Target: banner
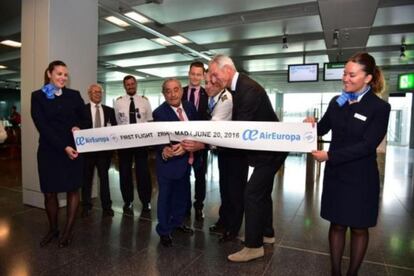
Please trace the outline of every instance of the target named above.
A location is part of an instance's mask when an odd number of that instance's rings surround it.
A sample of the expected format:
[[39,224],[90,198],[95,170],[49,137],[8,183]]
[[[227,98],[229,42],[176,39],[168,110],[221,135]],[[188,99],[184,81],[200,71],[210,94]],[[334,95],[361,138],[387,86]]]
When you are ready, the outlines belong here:
[[78,152],[86,152],[127,148],[155,145],[167,144],[171,141],[194,140],[208,144],[222,147],[252,150],[299,152],[309,152],[317,148],[317,140],[316,127],[312,127],[311,123],[294,123],[242,121],[175,121],[171,122],[151,122],[80,130],[74,132],[74,138]]

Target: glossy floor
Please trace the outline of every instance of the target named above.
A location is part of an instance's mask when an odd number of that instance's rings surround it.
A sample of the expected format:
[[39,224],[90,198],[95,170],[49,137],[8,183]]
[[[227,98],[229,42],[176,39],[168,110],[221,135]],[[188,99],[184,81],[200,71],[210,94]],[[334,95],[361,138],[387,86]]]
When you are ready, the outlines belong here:
[[[206,216],[203,223],[190,221],[196,230],[193,236],[180,233],[174,233],[174,247],[164,248],[159,243],[159,238],[154,230],[156,223],[156,206],[157,188],[154,186],[151,215],[140,215],[141,206],[135,194],[135,216],[123,216],[122,211],[122,201],[119,190],[118,173],[115,167],[110,170],[112,199],[115,212],[114,218],[102,218],[99,200],[95,200],[92,215],[87,218],[78,218],[75,230],[73,242],[69,248],[58,249],[55,242],[44,248],[39,247],[39,241],[47,230],[47,221],[43,210],[23,205],[20,172],[20,163],[18,159],[10,159],[10,153],[0,156],[0,254],[0,275],[269,275],[329,275],[329,261],[327,237],[328,223],[319,217],[321,183],[305,185],[305,160],[303,156],[290,156],[287,161],[283,175],[278,175],[274,189],[274,224],[276,231],[276,245],[266,246],[264,258],[246,264],[236,264],[226,261],[226,256],[243,247],[239,242],[218,243],[219,236],[209,233],[208,227],[216,221],[220,199],[218,189],[218,176],[217,169],[211,170],[207,173],[208,189],[204,212]],[[387,156],[384,186],[382,192],[380,212],[378,226],[370,230],[370,243],[366,257],[360,271],[360,275],[414,275],[414,198],[413,165],[414,151],[410,151],[405,148],[389,147]],[[60,223],[64,224],[65,208],[60,209]],[[342,269],[345,273],[349,258],[345,257]],[[215,159],[210,167],[215,167]],[[348,256],[348,247],[344,255]]]

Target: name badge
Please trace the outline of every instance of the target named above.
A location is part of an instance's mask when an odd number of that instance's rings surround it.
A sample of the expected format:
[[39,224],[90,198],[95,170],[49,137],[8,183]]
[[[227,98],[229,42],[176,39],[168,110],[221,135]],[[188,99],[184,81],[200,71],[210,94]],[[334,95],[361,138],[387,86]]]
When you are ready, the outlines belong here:
[[356,118],[363,121],[366,121],[367,117],[358,113],[355,113],[354,116]]

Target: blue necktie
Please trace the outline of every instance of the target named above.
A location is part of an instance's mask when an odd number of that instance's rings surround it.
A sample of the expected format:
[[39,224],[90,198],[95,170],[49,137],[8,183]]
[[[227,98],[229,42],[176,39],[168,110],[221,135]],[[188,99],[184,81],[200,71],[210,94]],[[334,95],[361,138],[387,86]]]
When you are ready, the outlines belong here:
[[210,112],[210,114],[213,110],[215,105],[215,102],[214,97],[210,97],[210,99],[208,105]]

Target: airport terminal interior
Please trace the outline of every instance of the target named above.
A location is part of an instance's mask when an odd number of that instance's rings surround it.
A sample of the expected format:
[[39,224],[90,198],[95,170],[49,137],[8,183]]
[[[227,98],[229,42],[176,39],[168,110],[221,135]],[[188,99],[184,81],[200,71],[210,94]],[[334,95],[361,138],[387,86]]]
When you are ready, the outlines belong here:
[[[343,63],[355,52],[366,51],[372,55],[384,73],[387,85],[383,98],[392,105],[385,144],[380,147],[378,156],[381,184],[379,213],[377,226],[370,229],[369,246],[358,275],[414,275],[414,97],[414,0],[262,0],[258,1],[238,0],[98,0],[97,4],[98,14],[98,49],[96,82],[101,84],[105,92],[105,104],[112,107],[117,98],[125,94],[122,82],[124,75],[134,75],[138,81],[138,94],[143,95],[150,101],[153,110],[164,101],[160,86],[165,78],[174,77],[187,85],[189,64],[197,59],[205,63],[217,53],[231,56],[238,70],[250,76],[265,88],[275,112],[283,122],[301,122],[308,115],[319,117],[324,114],[330,100],[341,92]],[[21,10],[28,0],[2,0],[0,4],[0,118],[9,136],[0,146],[0,275],[20,276],[33,275],[330,275],[330,264],[328,234],[329,222],[320,217],[324,165],[313,161],[307,153],[290,153],[283,167],[275,176],[273,192],[273,223],[276,241],[274,245],[264,245],[265,257],[246,263],[231,263],[226,257],[244,246],[239,239],[224,243],[219,243],[220,235],[209,232],[209,227],[217,221],[220,204],[219,175],[216,155],[210,152],[208,157],[207,186],[203,220],[195,220],[194,209],[185,222],[195,230],[193,235],[174,231],[172,248],[162,246],[156,230],[158,185],[156,180],[154,149],[150,150],[149,162],[152,179],[151,212],[143,212],[135,189],[134,213],[124,214],[119,181],[119,158],[114,154],[109,172],[113,217],[103,217],[99,198],[94,198],[91,215],[83,218],[79,209],[72,243],[67,248],[58,248],[56,240],[41,249],[39,242],[48,229],[47,217],[43,209],[23,203],[24,186],[22,172],[30,164],[24,163],[21,134],[26,130],[24,123],[14,127],[10,121],[10,109],[15,105],[23,121],[32,124],[29,113],[22,112],[22,97],[31,91],[21,91],[21,50],[25,45],[2,43],[6,41],[21,42]],[[344,274],[349,263],[349,245],[347,241],[342,266]],[[323,137],[322,147],[328,150],[331,137],[329,133]],[[66,208],[59,209],[59,224],[63,227]],[[71,87],[80,91],[88,103],[86,87]],[[194,195],[194,175],[190,178]],[[244,237],[243,225],[238,236]],[[303,77],[293,72],[305,72]],[[77,68],[69,67],[69,74]]]

